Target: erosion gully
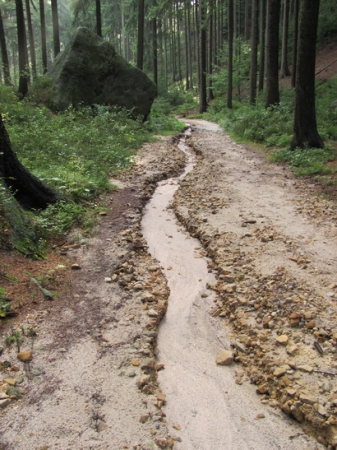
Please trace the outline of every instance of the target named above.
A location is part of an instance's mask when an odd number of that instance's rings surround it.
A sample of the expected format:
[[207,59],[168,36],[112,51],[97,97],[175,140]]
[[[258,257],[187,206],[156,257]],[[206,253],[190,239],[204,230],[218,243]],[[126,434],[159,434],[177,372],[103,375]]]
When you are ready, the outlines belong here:
[[157,188],[145,211],[142,223],[142,232],[148,243],[150,253],[162,266],[171,292],[167,312],[158,332],[157,362],[165,364],[165,370],[159,372],[159,383],[167,398],[166,409],[167,421],[170,432],[176,439],[175,448],[186,450],[213,450],[222,449],[235,450],[306,449],[315,447],[309,446],[302,430],[294,423],[277,411],[260,403],[253,387],[247,383],[240,386],[235,383],[236,372],[242,370],[238,366],[232,367],[217,366],[215,362],[217,354],[223,348],[230,349],[230,344],[224,327],[220,320],[211,317],[208,312],[213,304],[215,294],[206,287],[212,281],[214,275],[208,270],[207,262],[199,253],[200,243],[189,235],[178,223],[170,204],[181,180],[191,171],[196,163],[195,156],[186,143],[186,136],[192,132],[189,127],[178,144],[179,149],[186,154],[187,160],[185,171],[181,176],[161,182]]

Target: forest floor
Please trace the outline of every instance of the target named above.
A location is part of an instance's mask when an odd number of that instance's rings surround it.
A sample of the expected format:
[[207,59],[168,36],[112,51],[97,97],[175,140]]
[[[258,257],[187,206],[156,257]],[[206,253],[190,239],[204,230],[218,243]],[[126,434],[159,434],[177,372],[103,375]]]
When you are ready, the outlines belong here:
[[[80,230],[74,231],[67,241],[55,247],[44,261],[33,261],[9,252],[1,253],[0,277],[17,315],[0,323],[0,450],[71,449],[144,449],[168,448],[212,450],[219,449],[302,449],[337,448],[337,272],[337,217],[336,192],[328,192],[330,198],[319,196],[323,188],[312,179],[297,179],[284,167],[269,163],[262,152],[235,143],[213,124],[190,119],[193,132],[187,140],[195,167],[180,181],[169,210],[165,205],[157,215],[172,214],[163,220],[177,227],[159,238],[159,250],[150,245],[150,236],[155,235],[156,220],[145,222],[147,213],[144,207],[153,195],[159,181],[182,174],[187,156],[172,142],[164,141],[143,145],[133,169],[113,181],[117,190],[106,195],[107,214],[100,214],[93,238],[83,237]],[[322,80],[337,72],[337,47],[318,53],[317,66]],[[170,296],[175,288],[175,277],[187,274],[199,278],[185,281],[177,307]],[[186,268],[181,267],[185,258],[183,242],[191,239],[194,250]],[[178,267],[161,259],[166,243],[173,249],[172,260],[178,260]],[[179,310],[179,301],[193,291],[194,295],[186,313]],[[31,276],[54,294],[54,300],[46,300]],[[195,266],[200,261],[211,278],[207,281]],[[176,347],[165,349],[163,339]]]
[[[94,237],[87,239],[75,232],[69,241],[54,249],[47,261],[26,261],[25,265],[10,266],[12,256],[5,259],[1,269],[8,296],[21,302],[20,314],[2,325],[3,346],[1,350],[1,449],[150,449],[154,448],[207,449],[226,448],[239,449],[312,449],[337,446],[337,331],[335,319],[337,311],[337,209],[335,203],[317,196],[315,183],[297,179],[286,168],[267,162],[263,154],[235,143],[214,124],[191,119],[192,135],[186,139],[195,156],[194,167],[180,182],[170,209],[175,212],[184,241],[191,235],[199,239],[194,245],[194,262],[203,261],[213,278],[197,290],[187,313],[176,313],[170,340],[182,358],[161,352],[161,337],[157,346],[158,326],[166,311],[174,273],[194,272],[193,260],[186,269],[169,267],[154,254],[145,238],[147,225],[143,223],[144,205],[152,196],[158,181],[182,173],[187,155],[174,145],[164,141],[145,145],[139,152],[135,167],[114,181],[119,189],[107,196],[108,213],[102,216]],[[169,240],[175,258],[182,262],[181,245],[173,242],[175,231],[160,238],[161,247]],[[44,287],[58,293],[52,301],[45,299],[26,271],[40,280]],[[209,346],[192,345],[201,334],[211,338]],[[184,368],[191,369],[194,380],[185,386]],[[173,408],[180,397],[184,400],[178,411]],[[187,284],[181,298],[195,287]],[[220,382],[204,385],[218,377]],[[168,313],[165,326],[171,325]]]

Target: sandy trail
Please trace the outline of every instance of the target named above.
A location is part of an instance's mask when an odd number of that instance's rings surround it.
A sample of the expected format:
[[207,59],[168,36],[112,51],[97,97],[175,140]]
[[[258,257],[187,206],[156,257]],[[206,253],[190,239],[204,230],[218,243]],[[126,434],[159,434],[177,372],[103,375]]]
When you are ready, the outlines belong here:
[[[191,169],[190,162],[187,171],[178,179],[161,182],[146,208],[142,223],[142,232],[148,243],[150,252],[162,266],[171,291],[167,313],[160,327],[158,338],[158,362],[165,364],[165,370],[159,373],[159,384],[167,396],[166,412],[169,427],[180,438],[175,447],[185,450],[232,449],[293,449],[316,448],[316,444],[303,436],[299,427],[271,409],[261,404],[252,387],[248,385],[239,387],[235,380],[236,368],[220,367],[215,364],[216,354],[223,348],[230,348],[230,342],[220,322],[212,318],[208,313],[214,301],[214,294],[206,288],[209,283],[214,283],[214,276],[209,273],[206,260],[198,253],[200,243],[188,235],[177,223],[173,211],[168,208],[175,192],[179,187],[179,183]],[[212,131],[217,132],[218,128],[212,124],[208,124]]]

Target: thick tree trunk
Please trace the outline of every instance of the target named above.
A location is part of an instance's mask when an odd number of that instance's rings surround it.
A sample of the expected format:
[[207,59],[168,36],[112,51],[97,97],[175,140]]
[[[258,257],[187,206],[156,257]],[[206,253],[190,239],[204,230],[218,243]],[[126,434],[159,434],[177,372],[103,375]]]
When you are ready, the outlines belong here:
[[266,107],[268,107],[279,103],[280,99],[279,90],[278,63],[279,41],[279,32],[280,10],[280,0],[268,0],[267,7],[267,49],[266,56],[267,64],[266,68],[267,72],[266,89]]
[[101,0],[96,0],[96,32],[98,36],[102,37],[102,26],[101,7]]
[[294,26],[293,37],[293,47],[292,68],[291,85],[294,89],[296,82],[296,70],[297,60],[298,38],[298,33],[299,11],[299,0],[294,0],[294,16],[293,23],[294,21],[293,28]]
[[57,194],[51,189],[43,184],[40,180],[30,173],[20,162],[12,150],[9,137],[2,120],[1,113],[0,116],[0,179],[6,187],[10,189],[16,199],[24,208],[33,209],[45,209],[49,204],[53,204],[57,202],[58,198]]
[[53,27],[53,35],[54,53],[54,57],[56,57],[60,52],[60,32],[59,27],[58,6],[58,1],[56,0],[51,0],[52,17]]
[[6,38],[3,23],[1,12],[1,8],[0,11],[0,41],[1,53],[2,65],[4,77],[5,85],[7,86],[12,86],[10,74],[9,61],[7,49]]
[[291,146],[293,148],[323,148],[324,144],[317,130],[315,103],[315,67],[316,45],[318,18],[320,0],[303,0],[300,2],[299,25],[299,32],[297,66],[295,94],[294,136]]
[[23,5],[22,0],[16,0],[16,9],[17,31],[18,39],[19,61],[19,86],[18,93],[23,97],[27,96],[28,90],[28,67],[27,48],[26,33],[25,26]]
[[265,65],[265,40],[266,18],[266,0],[260,0],[260,38],[259,36],[260,42],[260,55],[259,72],[258,91],[262,91],[264,87]]
[[288,38],[289,20],[290,0],[286,0],[284,1],[283,12],[283,16],[282,39],[282,48],[281,71],[281,75],[280,73],[281,78],[285,78],[291,74],[288,65]]

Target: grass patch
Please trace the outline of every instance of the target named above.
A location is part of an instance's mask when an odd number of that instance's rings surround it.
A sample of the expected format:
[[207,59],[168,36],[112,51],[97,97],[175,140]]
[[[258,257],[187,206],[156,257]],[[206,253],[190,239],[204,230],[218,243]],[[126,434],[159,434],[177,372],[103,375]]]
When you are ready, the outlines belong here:
[[[54,114],[39,101],[47,95],[45,87],[48,83],[40,79],[36,88],[32,88],[32,98],[20,101],[9,87],[0,86],[1,112],[10,137],[13,149],[24,166],[45,183],[60,193],[62,200],[59,204],[51,206],[44,211],[33,214],[33,218],[47,237],[51,235],[61,235],[76,225],[89,229],[92,224],[98,196],[105,191],[113,188],[109,181],[110,177],[132,165],[137,150],[144,142],[152,140],[152,134],[173,134],[181,131],[184,125],[168,112],[154,106],[150,122],[144,123],[141,119],[135,120],[130,118],[128,111],[121,109],[113,109],[97,105],[94,107],[70,108],[59,114]],[[0,211],[2,202],[6,200],[4,193],[0,198]]]

